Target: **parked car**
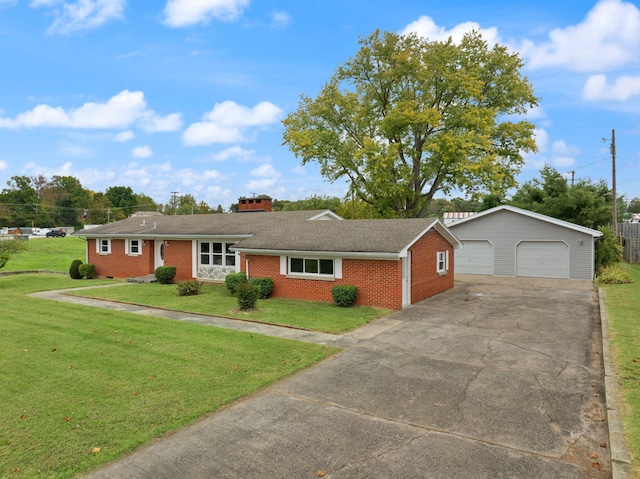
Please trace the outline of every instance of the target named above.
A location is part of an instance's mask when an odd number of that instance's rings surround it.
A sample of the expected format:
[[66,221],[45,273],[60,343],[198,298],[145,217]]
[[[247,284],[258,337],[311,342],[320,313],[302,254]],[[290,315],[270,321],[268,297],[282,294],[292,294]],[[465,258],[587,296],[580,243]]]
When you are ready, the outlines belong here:
[[64,237],[66,236],[66,232],[61,228],[57,230],[51,230],[46,233],[46,237]]

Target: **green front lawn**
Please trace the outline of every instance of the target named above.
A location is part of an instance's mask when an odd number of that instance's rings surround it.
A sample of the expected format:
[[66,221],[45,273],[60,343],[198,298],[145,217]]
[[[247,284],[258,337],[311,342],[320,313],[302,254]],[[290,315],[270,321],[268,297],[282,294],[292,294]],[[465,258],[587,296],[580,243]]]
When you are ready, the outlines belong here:
[[[0,405],[0,477],[69,478],[96,468],[167,432],[183,427],[233,401],[333,354],[336,350],[321,346],[187,323],[61,303],[27,297],[27,293],[39,290],[86,286],[88,282],[55,275],[0,276],[2,311],[0,315]],[[104,284],[103,280],[93,280],[91,284]]]
[[633,458],[633,477],[640,477],[640,265],[620,264],[620,267],[630,272],[635,282],[631,284],[603,286],[607,314],[608,318],[611,341],[612,358],[618,377],[619,392],[622,405],[622,414],[626,436]]
[[[256,310],[248,312],[239,311],[236,298],[227,291],[224,285],[205,283],[199,296],[177,297],[176,285],[164,285],[157,283],[148,283],[101,289],[80,291],[73,294],[163,308],[195,313],[201,313],[226,317],[240,318],[290,326],[334,334],[340,334],[354,329],[375,319],[388,314],[388,310],[370,307],[341,308],[329,303],[279,298],[272,298],[258,301]],[[91,283],[83,282],[83,286]]]
[[68,272],[72,261],[77,258],[84,262],[86,257],[86,241],[82,238],[71,236],[67,236],[63,238],[52,237],[48,238],[33,238],[27,241],[28,246],[28,250],[12,256],[6,265],[1,271],[22,271],[45,270],[60,272]]

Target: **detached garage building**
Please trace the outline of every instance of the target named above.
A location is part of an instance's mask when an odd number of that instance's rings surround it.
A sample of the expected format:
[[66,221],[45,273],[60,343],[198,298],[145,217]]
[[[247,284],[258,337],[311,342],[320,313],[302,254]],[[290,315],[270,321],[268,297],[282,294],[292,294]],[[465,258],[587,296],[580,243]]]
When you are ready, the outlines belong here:
[[598,231],[529,211],[510,206],[500,206],[453,222],[447,226],[463,245],[455,251],[455,273],[506,276],[576,279],[592,280],[594,275],[594,261],[595,239],[603,235]]

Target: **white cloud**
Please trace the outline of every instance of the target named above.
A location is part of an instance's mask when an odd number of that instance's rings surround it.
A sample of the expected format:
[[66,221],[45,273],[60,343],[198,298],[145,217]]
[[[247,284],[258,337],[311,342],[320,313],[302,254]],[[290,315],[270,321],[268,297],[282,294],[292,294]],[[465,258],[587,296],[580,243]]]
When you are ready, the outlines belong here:
[[622,102],[628,100],[632,97],[640,95],[640,76],[621,76],[617,78],[613,84],[609,84],[605,75],[598,74],[590,76],[587,80],[583,89],[582,94],[583,98],[590,101],[618,101]]
[[150,132],[167,132],[176,131],[182,128],[182,115],[178,113],[170,114],[164,117],[157,117],[154,112],[150,111],[140,122],[140,127],[144,130]]
[[114,135],[112,139],[117,142],[125,142],[135,138],[135,134],[130,130],[124,130]]
[[199,23],[207,23],[212,19],[216,19],[224,21],[232,21],[240,15],[245,7],[249,4],[249,0],[168,0],[164,10],[165,18],[164,24],[173,27],[182,27],[192,25]]
[[558,140],[551,142],[548,132],[542,128],[536,128],[534,135],[538,148],[538,152],[534,154],[528,153],[524,155],[525,161],[525,168],[538,170],[548,164],[556,168],[566,168],[576,163],[575,156],[580,154],[580,149],[574,146],[569,145],[563,140]]
[[111,20],[124,18],[124,10],[125,0],[78,0],[75,2],[64,2],[57,0],[33,0],[30,4],[31,7],[45,7],[54,8],[54,14],[56,18],[46,32],[53,34],[69,34],[73,32],[96,28]]
[[248,128],[268,125],[278,121],[283,112],[280,108],[269,102],[262,102],[251,108],[239,105],[232,101],[226,101],[222,103],[217,103],[211,111],[203,115],[203,121],[191,124],[185,131],[183,135],[183,142],[188,146],[216,143],[232,143],[246,141],[244,133]]
[[265,163],[254,169],[250,173],[251,176],[264,177],[278,178],[282,175],[273,167],[273,165],[269,163]]
[[131,151],[131,156],[134,158],[150,158],[153,154],[153,152],[151,148],[147,145],[133,148]]
[[61,153],[66,156],[79,159],[89,159],[94,157],[94,151],[90,148],[79,145],[66,142],[62,141],[58,148]]
[[443,27],[438,26],[430,16],[421,16],[419,19],[407,25],[401,32],[404,36],[410,33],[415,33],[420,36],[433,41],[446,41],[451,37],[454,43],[459,43],[465,34],[473,30],[479,31],[486,42],[490,45],[497,43],[500,41],[496,26],[485,29],[475,22],[464,22],[454,26],[451,30],[447,30]]
[[179,119],[173,114],[163,118],[157,117],[153,110],[148,109],[143,92],[124,90],[103,103],[88,102],[77,108],[66,110],[61,107],[55,107],[45,104],[38,105],[31,110],[17,115],[14,119],[0,117],[0,128],[34,128],[39,127],[85,129],[118,129],[127,128],[136,123],[146,131],[168,131],[167,126],[176,127]]
[[619,0],[601,0],[592,9],[581,23],[563,28],[554,29],[549,34],[549,41],[538,45],[529,40],[523,41],[519,48],[529,67],[533,68],[554,67],[561,67],[577,71],[593,71],[604,70],[636,61],[640,58],[640,10],[632,3]]
[[242,148],[238,146],[233,146],[222,151],[211,155],[210,159],[214,161],[226,161],[233,158],[237,159],[240,161],[248,161],[255,155],[256,151],[254,150],[247,150]]
[[272,27],[279,28],[285,28],[290,24],[291,18],[289,14],[285,12],[280,11],[276,11],[272,13],[272,19],[271,23]]
[[264,191],[273,186],[277,181],[277,179],[267,179],[253,180],[245,184],[244,187],[247,190]]
[[2,160],[0,160],[0,171],[4,170],[8,168],[8,163],[6,161]]

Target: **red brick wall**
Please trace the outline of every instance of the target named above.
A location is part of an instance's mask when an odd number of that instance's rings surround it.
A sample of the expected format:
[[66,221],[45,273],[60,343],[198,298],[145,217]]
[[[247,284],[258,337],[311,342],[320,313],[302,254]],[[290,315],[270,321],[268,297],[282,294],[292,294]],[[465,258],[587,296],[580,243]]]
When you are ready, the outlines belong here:
[[167,266],[176,266],[176,275],[174,281],[189,280],[193,279],[192,272],[192,241],[188,240],[169,240],[167,245],[164,248],[164,264]]
[[[96,264],[96,273],[100,276],[110,276],[118,278],[127,278],[133,276],[143,276],[154,273],[155,269],[154,252],[154,240],[145,240],[142,249],[142,254],[138,256],[129,256],[125,254],[125,239],[111,239],[111,253],[107,255],[100,255],[96,253],[96,239],[87,239],[88,262]],[[177,267],[175,280],[192,279],[192,244],[190,240],[184,241],[171,240],[164,248],[164,265]]]
[[274,282],[273,296],[332,302],[331,287],[341,284],[357,286],[358,290],[357,305],[368,305],[391,309],[402,309],[402,268],[400,260],[368,260],[342,259],[343,278],[332,281],[307,279],[289,278],[280,274],[280,256],[243,255],[241,262],[242,271],[245,271],[246,263],[245,259],[249,259],[249,277],[271,277]]
[[115,239],[111,240],[111,253],[107,255],[99,255],[96,251],[96,239],[87,239],[88,257],[88,262],[96,265],[96,274],[99,276],[110,276],[120,278],[125,278],[133,276],[144,276],[153,273],[154,259],[154,250],[153,241],[147,239],[142,246],[142,254],[138,256],[129,256],[125,254],[125,239]]
[[[437,231],[431,230],[421,238],[410,248],[411,254],[411,302],[412,304],[446,290],[453,288],[454,280],[453,248],[450,243],[443,238]],[[449,268],[445,275],[437,274],[437,251],[449,251]]]

